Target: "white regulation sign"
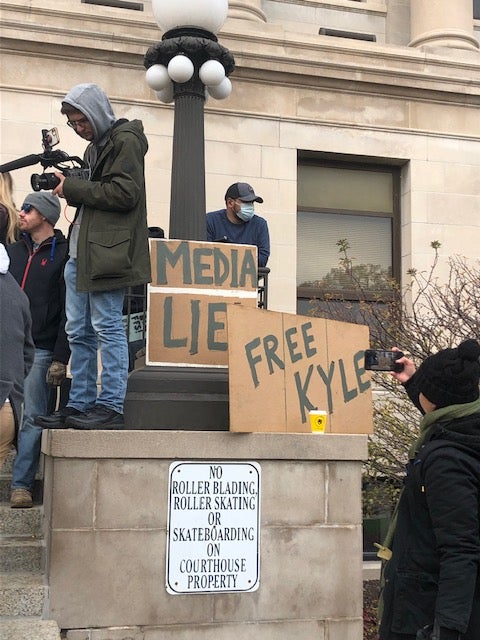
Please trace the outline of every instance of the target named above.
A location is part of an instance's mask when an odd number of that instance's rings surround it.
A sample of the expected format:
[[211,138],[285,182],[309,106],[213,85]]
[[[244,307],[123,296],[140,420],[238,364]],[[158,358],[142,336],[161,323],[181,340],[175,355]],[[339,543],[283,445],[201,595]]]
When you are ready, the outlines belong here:
[[166,567],[166,590],[171,594],[255,591],[259,585],[259,566],[260,481],[261,475],[260,466],[254,462],[184,462],[171,463],[169,474],[169,498]]

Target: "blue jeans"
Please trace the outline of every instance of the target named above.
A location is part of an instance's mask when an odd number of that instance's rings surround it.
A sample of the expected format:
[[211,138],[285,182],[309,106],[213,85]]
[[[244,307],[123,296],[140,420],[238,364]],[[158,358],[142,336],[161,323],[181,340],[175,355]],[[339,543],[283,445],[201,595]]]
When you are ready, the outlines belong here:
[[46,374],[51,364],[53,355],[51,351],[36,348],[33,365],[24,383],[24,410],[22,423],[18,434],[17,453],[13,467],[12,488],[23,488],[31,491],[33,487],[36,473],[39,465],[41,444],[42,428],[34,423],[37,416],[46,414],[51,391],[51,387],[46,383]]
[[[76,259],[70,258],[66,264],[64,276],[66,285],[66,330],[71,350],[70,368],[72,377],[68,406],[86,412],[97,403],[122,414],[127,385],[128,365],[128,348],[126,335],[122,319],[123,301],[126,292],[125,288],[109,291],[84,293],[76,291]],[[100,383],[100,392],[97,399],[97,351],[99,347],[102,367]]]

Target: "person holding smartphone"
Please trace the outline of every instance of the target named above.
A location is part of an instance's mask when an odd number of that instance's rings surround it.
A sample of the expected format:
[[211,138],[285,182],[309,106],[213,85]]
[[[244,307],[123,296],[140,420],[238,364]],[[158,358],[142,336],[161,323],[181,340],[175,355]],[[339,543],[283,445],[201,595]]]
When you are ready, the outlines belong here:
[[411,448],[404,486],[381,555],[385,562],[382,572],[382,590],[379,610],[381,617],[379,631],[380,640],[478,640],[480,627],[480,405],[479,392],[480,370],[480,345],[476,340],[468,339],[455,348],[449,348],[427,358],[417,370],[413,361],[405,356],[396,361],[404,365],[402,371],[389,373],[403,384],[410,398],[423,415],[419,436]]

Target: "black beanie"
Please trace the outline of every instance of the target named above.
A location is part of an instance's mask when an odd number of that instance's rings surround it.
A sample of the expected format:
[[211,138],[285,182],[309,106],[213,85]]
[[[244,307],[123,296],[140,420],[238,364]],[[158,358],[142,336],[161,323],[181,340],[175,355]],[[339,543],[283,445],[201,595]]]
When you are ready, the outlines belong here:
[[479,360],[480,352],[480,345],[475,339],[468,339],[460,344],[457,348],[449,348],[426,358],[416,373],[418,388],[423,395],[439,409],[450,405],[468,403],[477,400],[479,396],[480,364]]

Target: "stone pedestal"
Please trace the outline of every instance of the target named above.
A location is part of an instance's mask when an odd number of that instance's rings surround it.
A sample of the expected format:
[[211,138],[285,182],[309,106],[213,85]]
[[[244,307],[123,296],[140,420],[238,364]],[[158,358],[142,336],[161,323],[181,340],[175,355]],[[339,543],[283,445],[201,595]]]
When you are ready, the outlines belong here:
[[417,47],[423,46],[438,47],[447,47],[471,50],[478,50],[478,43],[473,34],[473,7],[472,0],[456,0],[452,2],[448,0],[411,0],[411,37],[410,46]]
[[[359,435],[303,434],[238,434],[227,432],[167,431],[91,431],[58,430],[44,432],[42,449],[45,454],[45,528],[47,548],[47,576],[50,594],[48,616],[68,631],[67,640],[142,638],[146,640],[250,640],[253,636],[259,640],[362,640],[362,557],[361,462],[367,455],[367,437]],[[169,595],[165,589],[169,467],[174,460],[212,462],[256,462],[261,469],[260,558],[260,585],[255,592]]]

